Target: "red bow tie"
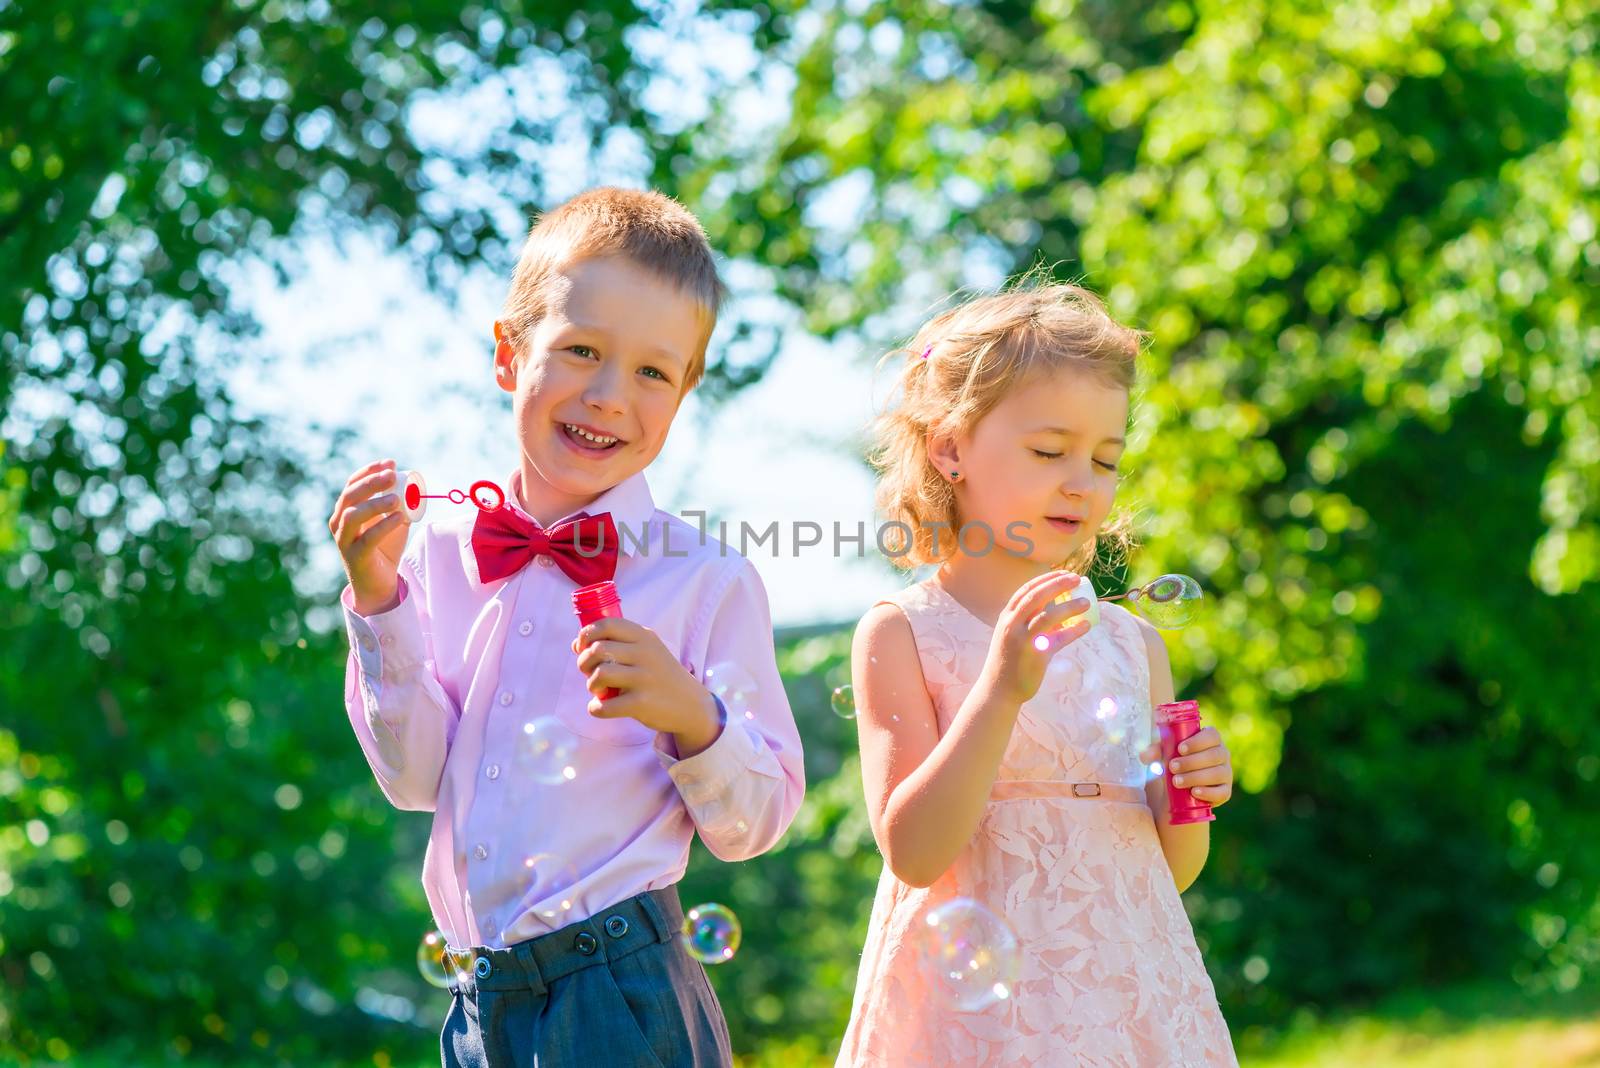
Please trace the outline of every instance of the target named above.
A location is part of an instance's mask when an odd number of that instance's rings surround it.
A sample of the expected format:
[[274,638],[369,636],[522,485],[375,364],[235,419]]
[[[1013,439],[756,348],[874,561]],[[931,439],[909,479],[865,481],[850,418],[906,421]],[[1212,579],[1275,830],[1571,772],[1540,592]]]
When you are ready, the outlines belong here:
[[547,531],[529,517],[508,504],[492,511],[480,510],[472,534],[472,547],[478,568],[480,582],[487,583],[517,573],[536,555],[547,554],[573,581],[582,586],[614,579],[618,553],[618,534],[610,514],[585,515],[558,523]]

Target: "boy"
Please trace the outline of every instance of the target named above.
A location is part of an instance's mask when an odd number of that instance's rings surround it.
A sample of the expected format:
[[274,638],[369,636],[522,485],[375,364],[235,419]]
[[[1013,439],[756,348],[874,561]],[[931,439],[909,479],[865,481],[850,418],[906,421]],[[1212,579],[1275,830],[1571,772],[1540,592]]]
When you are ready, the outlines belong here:
[[[468,947],[441,1037],[443,1065],[729,1065],[726,1024],[703,971],[677,938],[683,915],[676,891],[695,831],[721,860],[745,859],[770,849],[792,821],[804,791],[800,743],[775,662],[765,589],[751,563],[654,505],[642,471],[660,451],[679,405],[703,374],[705,353],[723,291],[701,226],[683,207],[654,193],[598,188],[545,215],[529,232],[495,336],[494,380],[511,395],[521,458],[501,509],[428,525],[409,551],[393,461],[371,464],[352,475],[329,520],[350,580],[342,598],[352,645],[346,680],[346,711],[384,794],[399,808],[435,812],[422,878],[438,926],[451,947]],[[570,594],[613,570],[624,615],[578,629]],[[747,707],[728,708],[702,683],[711,667],[754,682]]]

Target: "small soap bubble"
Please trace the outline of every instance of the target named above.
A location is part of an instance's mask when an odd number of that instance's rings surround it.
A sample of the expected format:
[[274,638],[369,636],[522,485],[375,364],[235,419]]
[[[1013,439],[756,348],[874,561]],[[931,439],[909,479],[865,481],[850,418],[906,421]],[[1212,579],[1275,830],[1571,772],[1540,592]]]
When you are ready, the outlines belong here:
[[1122,715],[1122,708],[1113,696],[1105,696],[1096,704],[1095,717],[1108,741],[1114,744],[1119,744],[1127,737],[1127,728],[1126,717]]
[[703,964],[717,964],[732,959],[739,946],[742,933],[741,925],[732,911],[725,906],[715,903],[705,903],[689,909],[685,914],[681,937],[690,955]]
[[576,776],[575,759],[578,741],[566,727],[553,717],[542,717],[523,724],[515,756],[516,765],[527,776],[540,783],[557,784],[572,780]]
[[430,930],[422,938],[417,949],[417,965],[422,978],[431,986],[442,989],[448,988],[450,976],[455,970],[452,961],[447,963],[446,957],[448,948],[444,937],[438,930]]
[[1146,782],[1152,781],[1162,776],[1163,768],[1160,761],[1154,761],[1149,764],[1146,769]]
[[845,685],[835,688],[832,693],[831,706],[834,714],[847,720],[856,718],[857,711],[853,686]]
[[1143,586],[1129,592],[1127,600],[1130,606],[1154,626],[1163,629],[1180,629],[1196,619],[1203,597],[1203,592],[1198,582],[1190,576],[1179,574],[1165,574]]
[[930,907],[922,918],[919,939],[923,963],[942,997],[964,1011],[975,1011],[1011,996],[1020,970],[1020,956],[1016,936],[1005,922],[978,902],[968,898],[958,898]]
[[706,686],[721,700],[730,713],[741,712],[748,718],[754,717],[751,708],[757,689],[756,683],[751,673],[736,662],[718,663],[708,668],[705,675]]
[[571,914],[576,902],[574,891],[578,876],[575,866],[558,855],[547,853],[536,853],[524,857],[519,866],[516,876],[520,882],[519,895],[523,900],[534,902],[533,909],[543,919],[557,929],[571,922]]

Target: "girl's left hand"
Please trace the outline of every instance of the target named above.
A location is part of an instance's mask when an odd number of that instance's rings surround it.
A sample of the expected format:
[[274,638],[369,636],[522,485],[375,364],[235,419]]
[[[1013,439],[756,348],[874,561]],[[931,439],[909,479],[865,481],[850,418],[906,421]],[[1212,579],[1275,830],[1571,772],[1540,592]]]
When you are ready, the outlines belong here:
[[[1193,797],[1217,807],[1231,799],[1233,779],[1231,755],[1216,728],[1207,726],[1180,744],[1179,754],[1171,763],[1174,787],[1191,788]],[[1160,747],[1158,743],[1152,747],[1155,754],[1149,758],[1158,762],[1161,758]]]

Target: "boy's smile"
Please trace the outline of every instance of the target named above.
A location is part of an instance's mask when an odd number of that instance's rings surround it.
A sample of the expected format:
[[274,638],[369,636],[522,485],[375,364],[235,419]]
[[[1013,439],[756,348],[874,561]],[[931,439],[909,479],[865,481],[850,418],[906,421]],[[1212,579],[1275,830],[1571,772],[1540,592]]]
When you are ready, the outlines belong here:
[[522,506],[543,525],[583,508],[601,494],[645,468],[659,454],[682,399],[684,381],[692,359],[703,347],[710,319],[698,301],[658,275],[625,258],[612,256],[577,261],[550,275],[546,310],[519,354],[497,328],[495,366],[497,383],[511,394],[521,448]]

